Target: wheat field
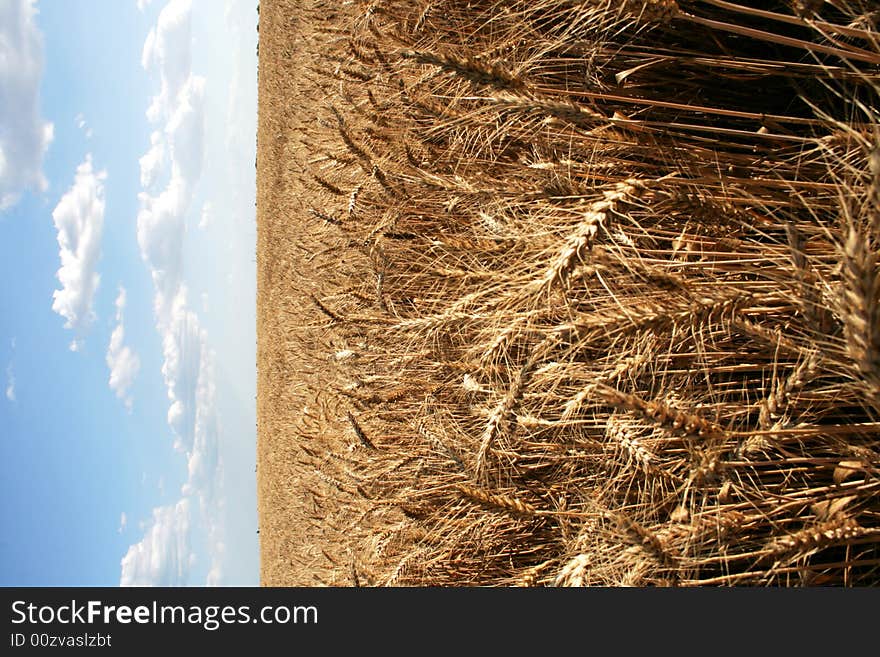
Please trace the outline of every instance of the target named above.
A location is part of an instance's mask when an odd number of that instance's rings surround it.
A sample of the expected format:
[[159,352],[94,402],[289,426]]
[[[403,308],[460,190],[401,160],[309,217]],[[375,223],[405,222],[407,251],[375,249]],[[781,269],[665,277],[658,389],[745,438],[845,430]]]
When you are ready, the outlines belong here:
[[704,0],[382,0],[342,2],[262,0],[259,31],[258,238],[258,482],[262,584],[319,586],[868,586],[880,583],[880,269],[880,13],[875,2],[852,0],[776,2]]

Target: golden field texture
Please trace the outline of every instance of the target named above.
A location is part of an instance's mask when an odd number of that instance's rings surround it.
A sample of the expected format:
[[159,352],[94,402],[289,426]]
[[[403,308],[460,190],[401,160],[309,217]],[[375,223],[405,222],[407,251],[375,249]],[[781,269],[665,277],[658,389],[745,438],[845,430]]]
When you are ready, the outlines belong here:
[[880,97],[880,14],[874,1],[784,2],[637,0],[312,1],[262,0],[260,30],[258,173],[258,475],[262,584],[417,586],[876,585],[880,580]]

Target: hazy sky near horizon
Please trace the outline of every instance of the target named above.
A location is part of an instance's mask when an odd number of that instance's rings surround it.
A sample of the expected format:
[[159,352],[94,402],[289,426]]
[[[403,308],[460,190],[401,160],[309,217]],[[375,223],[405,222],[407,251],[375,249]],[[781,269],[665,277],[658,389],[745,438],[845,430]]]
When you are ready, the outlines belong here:
[[255,477],[255,153],[257,97],[257,0],[0,0],[0,321],[0,496],[0,584],[8,586],[258,585],[258,555]]

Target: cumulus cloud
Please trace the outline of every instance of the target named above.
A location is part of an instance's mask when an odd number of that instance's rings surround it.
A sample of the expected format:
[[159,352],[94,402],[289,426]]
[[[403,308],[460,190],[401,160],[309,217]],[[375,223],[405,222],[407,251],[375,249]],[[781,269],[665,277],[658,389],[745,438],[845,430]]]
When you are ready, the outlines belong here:
[[7,209],[16,203],[24,190],[46,191],[48,184],[42,170],[43,158],[53,138],[54,131],[53,124],[44,120],[40,115],[39,91],[43,70],[43,38],[35,22],[37,12],[34,0],[8,0],[0,4],[0,211]]
[[138,543],[131,546],[121,562],[120,586],[184,586],[188,584],[189,574],[195,560],[191,547],[190,535],[191,529],[191,514],[190,501],[185,498],[173,505],[154,509],[151,525],[147,529],[144,538]]
[[166,125],[166,132],[171,152],[172,166],[172,176],[183,180],[190,186],[201,177],[204,148],[205,79],[198,76],[191,76],[178,94],[176,103]]
[[7,383],[5,391],[6,398],[11,402],[16,402],[16,382],[12,363],[10,362],[6,369],[6,373]]
[[127,526],[127,515],[123,510],[120,517],[119,526],[117,531],[121,534],[125,530]]
[[[149,33],[144,45],[142,63],[147,70],[158,75],[159,93],[153,97],[147,115],[151,122],[162,124],[152,134],[150,148],[141,161],[141,181],[144,189],[139,195],[140,206],[137,219],[137,237],[142,257],[149,268],[154,285],[154,308],[163,350],[163,374],[169,397],[168,422],[174,431],[176,448],[188,452],[192,449],[195,433],[197,390],[206,339],[196,314],[188,308],[186,287],[183,281],[183,247],[186,230],[186,219],[201,172],[204,153],[204,100],[205,80],[191,73],[191,6],[189,0],[171,0],[160,12],[156,25]],[[169,181],[157,194],[150,189],[164,172]]]
[[[189,307],[183,275],[183,248],[188,216],[202,171],[204,152],[205,79],[191,73],[191,6],[189,0],[171,0],[160,12],[156,26],[147,35],[142,54],[142,66],[158,78],[159,90],[150,103],[146,117],[155,126],[149,149],[140,160],[142,190],[138,198],[137,237],[141,255],[150,272],[154,287],[154,310],[163,353],[162,373],[169,401],[167,421],[174,435],[174,448],[186,455],[188,476],[176,508],[186,503],[186,523],[166,507],[154,510],[154,523],[140,543],[132,547],[123,562],[122,584],[134,580],[158,584],[168,581],[168,573],[177,572],[175,584],[183,581],[191,560],[182,558],[183,549],[171,550],[172,535],[189,534],[191,504],[197,504],[207,532],[211,556],[208,582],[216,584],[222,580],[224,548],[222,518],[222,467],[219,454],[219,426],[214,398],[214,356],[197,313]],[[140,565],[149,559],[154,564],[149,570]],[[160,190],[156,189],[161,179],[167,181]]]
[[[145,188],[139,195],[140,207],[137,219],[137,235],[142,257],[150,267],[157,293],[156,305],[160,321],[166,322],[173,300],[182,284],[182,254],[186,231],[186,215],[192,203],[195,187],[200,177],[204,148],[204,80],[195,77],[184,89],[178,106],[170,117],[165,129],[165,142],[156,140],[141,160],[141,180]],[[149,188],[160,175],[166,144],[169,152],[170,177],[167,186],[157,194],[150,193]]]
[[195,392],[195,417],[192,446],[188,453],[188,481],[183,490],[184,495],[196,493],[204,497],[206,501],[213,501],[216,497],[217,475],[221,468],[219,448],[219,429],[215,403],[216,391],[214,366],[215,356],[212,350],[203,347]]
[[[181,258],[186,227],[185,216],[192,202],[195,187],[200,177],[204,150],[204,79],[194,77],[183,87],[178,104],[169,117],[163,137],[154,132],[150,149],[141,159],[141,182],[145,189],[139,196],[140,206],[137,221],[137,236],[142,256],[152,269],[155,282],[162,297],[159,304],[166,309],[181,283]],[[169,152],[170,178],[166,187],[155,196],[148,190],[158,178],[163,168],[166,144]]]
[[130,347],[124,345],[124,311],[126,303],[126,291],[121,285],[116,301],[116,318],[117,324],[112,333],[106,355],[106,361],[110,371],[109,386],[124,403],[127,409],[131,410],[133,401],[128,392],[140,368],[140,360]]
[[207,334],[201,327],[197,314],[188,308],[186,288],[182,286],[174,300],[167,324],[160,326],[162,337],[163,359],[162,371],[170,403],[167,415],[167,420],[175,435],[175,448],[186,453],[191,451],[195,440],[199,381],[206,363],[207,347]]
[[168,116],[175,105],[179,92],[191,77],[191,0],[172,0],[161,10],[156,27],[149,32],[143,48],[141,64],[146,70],[159,72],[160,80],[160,92],[154,98],[147,111],[147,117],[152,122],[156,122],[164,116]]
[[149,267],[156,292],[156,311],[160,324],[164,326],[169,322],[173,301],[182,283],[182,263],[185,226],[185,212],[188,206],[187,193],[181,181],[172,179],[164,190],[156,197],[142,191],[139,196],[140,208],[137,219],[137,237],[142,257]]
[[[182,284],[182,250],[186,228],[185,218],[193,199],[195,187],[201,175],[204,151],[205,78],[191,74],[191,5],[189,0],[172,0],[161,10],[156,26],[150,31],[144,45],[142,63],[145,69],[158,76],[159,92],[153,97],[147,112],[148,121],[161,126],[151,134],[151,146],[140,160],[142,192],[139,196],[140,206],[137,221],[137,236],[142,256],[150,268],[156,290],[156,309],[160,325],[168,325],[173,302]],[[152,189],[164,172],[168,175],[167,185],[157,194]]]
[[[85,160],[77,169],[73,186],[61,199],[52,214],[60,249],[61,266],[56,275],[63,288],[54,292],[52,309],[66,319],[65,327],[80,332],[94,321],[93,300],[100,278],[95,270],[100,251],[105,206],[104,191],[105,171],[95,172],[92,165],[91,155],[87,155]],[[82,345],[75,339],[70,348],[75,351]]]
[[165,144],[161,133],[155,130],[151,135],[151,146],[147,153],[139,159],[141,186],[145,189],[152,188],[156,181],[164,166],[165,160]]
[[208,533],[208,542],[211,559],[210,571],[206,582],[209,587],[221,584],[224,573],[225,543],[225,527],[223,521],[225,502],[222,489],[223,471],[219,436],[220,430],[215,402],[216,393],[214,364],[216,357],[213,351],[204,346],[196,391],[196,414],[194,428],[193,445],[188,455],[188,480],[183,489],[183,494],[197,496]]
[[[175,447],[186,455],[188,477],[180,492],[180,501],[173,507],[160,507],[154,510],[154,521],[141,542],[132,546],[123,561],[121,583],[159,586],[186,585],[195,558],[189,551],[189,538],[194,510],[191,505],[196,504],[206,531],[210,561],[206,584],[210,586],[222,584],[225,554],[224,500],[222,491],[223,471],[219,448],[219,426],[215,397],[215,354],[207,345],[205,331],[200,327],[197,315],[186,308],[185,294],[177,298],[173,312],[172,326],[163,342],[165,353],[163,372],[171,401],[168,420],[175,434]],[[164,480],[160,478],[160,492],[164,493]]]

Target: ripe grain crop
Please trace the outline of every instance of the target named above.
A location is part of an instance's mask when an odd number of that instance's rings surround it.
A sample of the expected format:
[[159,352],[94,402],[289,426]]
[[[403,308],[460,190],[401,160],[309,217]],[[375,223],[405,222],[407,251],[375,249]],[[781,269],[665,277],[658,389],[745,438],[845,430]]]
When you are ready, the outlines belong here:
[[602,585],[723,586],[877,585],[880,580],[880,23],[875,2],[851,0],[811,3],[703,0],[355,0],[350,2],[263,0],[261,10],[258,232],[259,439],[263,583],[422,586]]

